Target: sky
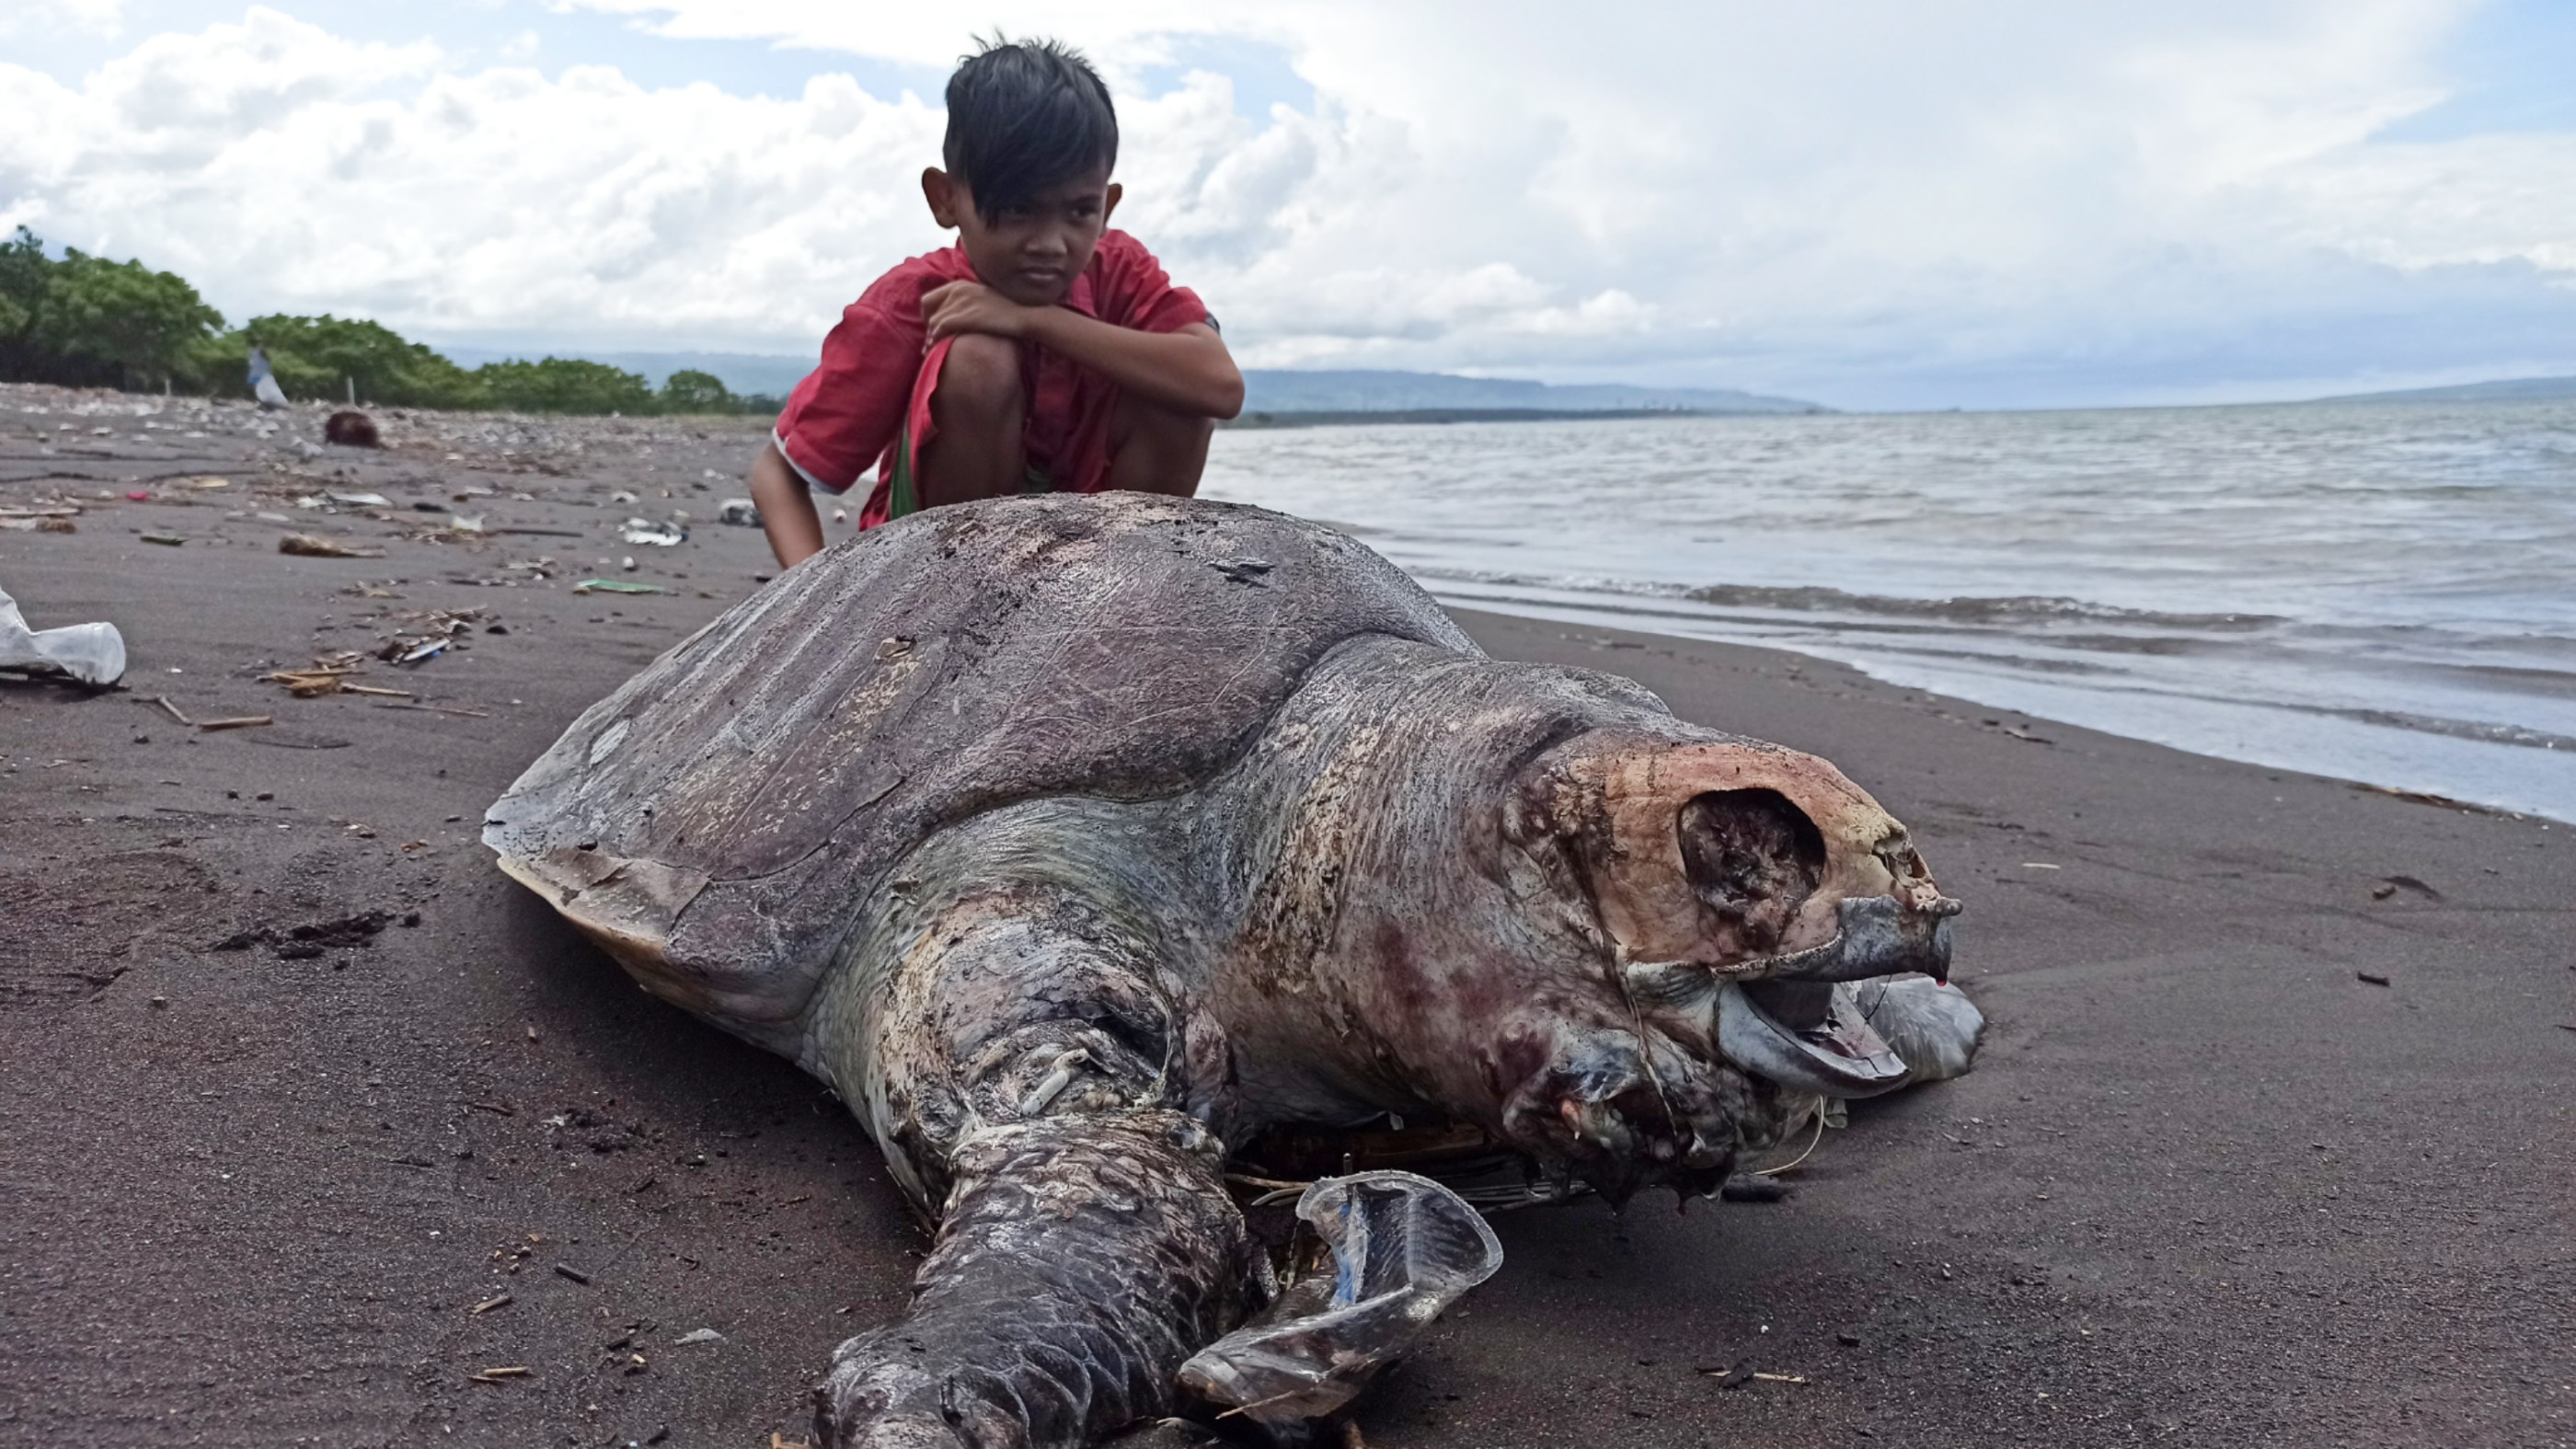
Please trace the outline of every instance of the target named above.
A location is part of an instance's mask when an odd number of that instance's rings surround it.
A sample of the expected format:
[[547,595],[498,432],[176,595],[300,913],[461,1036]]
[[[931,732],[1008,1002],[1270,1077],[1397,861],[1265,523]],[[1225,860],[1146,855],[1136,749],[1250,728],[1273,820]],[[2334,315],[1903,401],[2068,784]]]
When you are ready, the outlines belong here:
[[334,0],[7,0],[0,16],[0,227],[182,273],[232,320],[280,310],[366,316],[438,345],[565,351],[723,351],[811,356],[841,308],[890,263],[944,243],[918,192],[941,141],[944,78],[978,33],[1055,34],[1098,62],[1120,105],[1125,226],[1206,299],[1247,367],[1412,367],[1528,378],[1750,388],[1851,408],[2044,407],[2240,401],[2576,371],[2576,4],[2566,0],[2165,0],[2154,6],[2067,5],[2061,0],[1735,0],[1572,6],[1505,0],[1089,0],[1079,7],[994,0],[899,6],[864,0]]

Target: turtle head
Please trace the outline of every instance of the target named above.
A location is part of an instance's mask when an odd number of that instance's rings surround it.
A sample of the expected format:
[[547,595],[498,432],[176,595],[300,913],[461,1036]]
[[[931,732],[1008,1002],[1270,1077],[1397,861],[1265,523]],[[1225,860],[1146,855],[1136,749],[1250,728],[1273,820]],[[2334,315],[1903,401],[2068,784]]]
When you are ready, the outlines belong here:
[[1655,1180],[1707,1191],[1723,1179],[1740,1147],[1765,1145],[1827,1098],[1861,1098],[1903,1084],[1907,1067],[1858,1014],[1838,984],[1913,971],[1945,979],[1957,902],[1941,894],[1903,826],[1827,761],[1777,746],[1641,721],[1582,732],[1523,761],[1505,783],[1501,822],[1509,893],[1518,916],[1545,918],[1547,928],[1517,933],[1523,941],[1551,940],[1550,960],[1534,960],[1554,1005],[1522,1020],[1521,1070],[1498,1084],[1503,1132],[1535,1156],[1570,1163],[1613,1194]]

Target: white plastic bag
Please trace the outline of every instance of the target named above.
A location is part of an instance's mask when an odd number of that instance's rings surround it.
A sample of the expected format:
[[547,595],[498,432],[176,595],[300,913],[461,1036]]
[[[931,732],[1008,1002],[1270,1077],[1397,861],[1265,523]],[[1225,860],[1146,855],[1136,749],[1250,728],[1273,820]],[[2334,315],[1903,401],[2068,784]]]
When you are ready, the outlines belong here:
[[83,683],[105,686],[115,683],[126,670],[126,653],[121,634],[114,625],[103,621],[32,632],[25,622],[15,601],[0,589],[0,668],[57,671]]
[[1857,1011],[1908,1067],[1908,1085],[1947,1080],[1967,1073],[1972,1063],[1986,1023],[1981,1011],[1956,987],[1919,974],[1870,979],[1849,985]]
[[1355,1396],[1379,1370],[1409,1349],[1442,1309],[1500,1268],[1501,1245],[1478,1212],[1442,1184],[1411,1173],[1382,1169],[1316,1181],[1301,1196],[1296,1211],[1319,1235],[1332,1254],[1331,1271],[1293,1285],[1251,1322],[1200,1351],[1180,1369],[1180,1384],[1200,1399],[1270,1427],[1331,1414]]

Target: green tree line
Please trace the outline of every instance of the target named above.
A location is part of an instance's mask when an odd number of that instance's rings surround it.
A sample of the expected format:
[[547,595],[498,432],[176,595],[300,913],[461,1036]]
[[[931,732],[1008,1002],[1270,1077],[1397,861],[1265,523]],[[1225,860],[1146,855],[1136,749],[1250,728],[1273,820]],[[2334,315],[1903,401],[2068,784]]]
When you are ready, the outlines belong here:
[[264,348],[277,382],[291,399],[334,401],[352,386],[365,403],[444,409],[636,415],[776,412],[778,398],[733,394],[713,375],[692,369],[674,373],[658,391],[640,374],[580,359],[509,360],[469,369],[372,321],[280,314],[255,317],[235,329],[182,278],[133,261],[115,262],[68,248],[56,257],[23,225],[0,248],[0,380],[247,397],[247,357],[253,344]]

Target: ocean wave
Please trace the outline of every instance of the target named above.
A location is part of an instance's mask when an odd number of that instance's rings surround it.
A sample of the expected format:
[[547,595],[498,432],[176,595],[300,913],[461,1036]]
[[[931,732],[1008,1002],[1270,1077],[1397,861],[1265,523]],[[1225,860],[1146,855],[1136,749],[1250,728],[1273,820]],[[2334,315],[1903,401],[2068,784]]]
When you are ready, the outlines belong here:
[[1934,600],[1856,593],[1825,586],[1784,587],[1720,584],[1687,589],[1683,596],[1699,602],[1731,607],[1759,607],[1801,612],[1863,614],[1967,624],[2038,625],[2074,622],[2109,623],[2178,630],[2248,632],[2290,623],[2280,616],[2248,613],[2178,613],[2128,608],[2060,596],[1962,596]]
[[1931,599],[1859,593],[1829,586],[1691,585],[1596,576],[1554,576],[1507,570],[1416,567],[1417,578],[1569,592],[1686,600],[1720,607],[1771,610],[1790,613],[1855,615],[1973,625],[2026,626],[2085,623],[2203,632],[2255,632],[2295,622],[2282,616],[2254,613],[2180,613],[2131,608],[2062,596],[1961,596]]

